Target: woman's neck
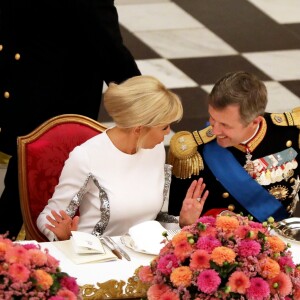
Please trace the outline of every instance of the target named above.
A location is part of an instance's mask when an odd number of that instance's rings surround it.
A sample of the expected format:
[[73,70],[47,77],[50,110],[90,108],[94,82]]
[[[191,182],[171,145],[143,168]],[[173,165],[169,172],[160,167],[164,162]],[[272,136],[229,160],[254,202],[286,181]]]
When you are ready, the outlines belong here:
[[107,130],[107,134],[109,138],[116,148],[123,152],[127,154],[135,154],[137,151],[137,145],[138,137],[135,133],[133,128],[128,129],[120,128],[116,126]]

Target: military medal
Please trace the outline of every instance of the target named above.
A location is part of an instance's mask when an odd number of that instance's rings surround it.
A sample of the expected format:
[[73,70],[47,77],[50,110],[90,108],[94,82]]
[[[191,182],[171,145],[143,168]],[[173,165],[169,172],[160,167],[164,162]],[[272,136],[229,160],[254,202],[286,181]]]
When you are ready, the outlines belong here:
[[248,173],[251,176],[253,176],[255,168],[254,167],[253,161],[251,160],[252,156],[248,148],[245,150],[247,151],[246,154],[246,162],[244,166],[244,168]]

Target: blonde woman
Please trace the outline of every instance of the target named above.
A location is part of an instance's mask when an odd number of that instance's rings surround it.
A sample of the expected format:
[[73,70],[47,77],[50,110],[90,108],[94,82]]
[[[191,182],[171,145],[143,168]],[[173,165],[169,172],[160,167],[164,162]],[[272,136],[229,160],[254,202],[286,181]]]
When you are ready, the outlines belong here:
[[[171,167],[165,164],[164,138],[170,131],[170,124],[181,119],[183,111],[180,99],[155,78],[150,76],[136,76],[120,84],[111,83],[104,95],[104,107],[115,122],[115,126],[96,136],[74,149],[65,163],[59,182],[52,197],[38,218],[37,223],[39,229],[50,241],[55,239],[62,240],[69,239],[72,229],[99,235],[121,235],[127,232],[130,227],[138,223],[148,220],[154,220],[160,212],[168,195],[171,176]],[[203,204],[194,199],[201,196],[205,186],[201,180],[192,184],[187,195],[187,202],[193,200],[202,210]],[[74,216],[78,208],[80,216]],[[207,191],[202,199],[205,200]]]

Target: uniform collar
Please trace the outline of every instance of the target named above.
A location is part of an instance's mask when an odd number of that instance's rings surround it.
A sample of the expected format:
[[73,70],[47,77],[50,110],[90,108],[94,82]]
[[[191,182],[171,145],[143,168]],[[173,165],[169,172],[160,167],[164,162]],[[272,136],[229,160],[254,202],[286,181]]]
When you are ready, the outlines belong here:
[[267,129],[267,124],[265,119],[263,118],[262,117],[262,121],[258,130],[256,134],[245,144],[239,144],[235,146],[234,147],[246,153],[248,149],[248,151],[253,152],[257,146],[261,143],[265,136]]

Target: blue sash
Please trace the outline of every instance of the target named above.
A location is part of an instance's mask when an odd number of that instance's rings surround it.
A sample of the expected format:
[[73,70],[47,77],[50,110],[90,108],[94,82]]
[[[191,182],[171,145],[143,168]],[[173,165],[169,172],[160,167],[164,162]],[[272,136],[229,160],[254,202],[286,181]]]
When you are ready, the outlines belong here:
[[236,200],[244,207],[248,210],[251,215],[261,222],[266,221],[268,217],[272,216],[276,220],[281,220],[290,216],[289,215],[283,205],[265,189],[254,180],[236,160],[230,151],[218,145],[216,141],[212,141],[204,146],[204,151],[203,153],[204,159],[215,176]]

